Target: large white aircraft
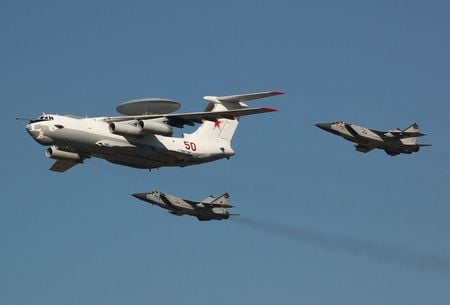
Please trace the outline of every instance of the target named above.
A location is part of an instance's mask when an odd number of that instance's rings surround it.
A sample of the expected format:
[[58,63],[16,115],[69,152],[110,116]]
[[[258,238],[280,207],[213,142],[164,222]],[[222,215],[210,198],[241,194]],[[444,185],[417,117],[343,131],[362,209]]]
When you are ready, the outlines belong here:
[[[225,158],[229,158],[235,154],[231,146],[231,140],[238,125],[239,117],[254,114],[276,111],[272,108],[249,108],[245,103],[246,101],[283,94],[281,92],[274,91],[226,96],[204,96],[208,104],[204,112],[182,113],[172,113],[179,108],[180,104],[172,100],[151,98],[134,100],[123,103],[115,109],[124,115],[111,117],[103,117],[83,118],[71,115],[44,114],[35,120],[30,120],[25,129],[38,143],[49,147],[46,151],[46,156],[56,160],[50,170],[58,172],[63,172],[91,157],[102,158],[113,163],[136,168],[148,169],[164,167],[181,167],[209,162]],[[200,127],[190,134],[185,133],[182,137],[172,137],[174,127],[181,128],[185,125],[193,126],[200,123]]]

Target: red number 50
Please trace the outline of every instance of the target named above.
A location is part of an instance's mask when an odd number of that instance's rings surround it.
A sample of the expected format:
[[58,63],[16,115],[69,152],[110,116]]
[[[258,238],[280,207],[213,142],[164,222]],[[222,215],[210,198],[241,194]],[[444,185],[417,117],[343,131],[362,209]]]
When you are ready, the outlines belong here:
[[188,150],[196,151],[197,150],[196,148],[196,144],[193,142],[184,141],[185,148]]

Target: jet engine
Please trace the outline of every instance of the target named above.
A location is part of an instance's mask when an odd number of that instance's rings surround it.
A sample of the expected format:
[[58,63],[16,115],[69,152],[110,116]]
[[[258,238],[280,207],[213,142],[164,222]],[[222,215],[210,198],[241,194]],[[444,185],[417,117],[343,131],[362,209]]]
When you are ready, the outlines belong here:
[[162,120],[151,119],[147,120],[140,120],[138,123],[139,128],[141,129],[143,133],[148,133],[160,135],[165,136],[171,136],[173,133],[173,129],[171,126],[167,125],[164,119]]
[[45,155],[49,158],[59,160],[63,159],[64,160],[83,161],[82,160],[81,156],[77,153],[64,151],[58,149],[54,146],[51,146],[46,150]]
[[136,121],[132,120],[134,121],[128,121],[112,123],[109,124],[109,129],[111,133],[119,135],[126,136],[138,137],[143,135],[141,128],[136,124]]
[[114,122],[109,124],[109,129],[111,133],[120,135],[125,136],[139,137],[148,134],[153,134],[167,136],[171,136],[173,133],[173,129],[171,126],[167,125],[164,119],[150,119],[146,120],[142,120],[136,121],[134,120],[130,121],[118,122]]

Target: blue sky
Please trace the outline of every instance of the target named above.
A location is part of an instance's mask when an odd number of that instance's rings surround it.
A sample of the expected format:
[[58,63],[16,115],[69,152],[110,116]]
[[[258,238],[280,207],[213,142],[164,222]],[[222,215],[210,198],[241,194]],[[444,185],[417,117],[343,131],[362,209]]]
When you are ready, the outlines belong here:
[[[450,297],[449,189],[450,168],[449,157],[450,39],[449,3],[441,1],[175,1],[1,1],[0,8],[1,105],[5,124],[1,154],[0,213],[0,304],[447,304]],[[45,148],[32,141],[15,117],[36,117],[43,112],[97,116],[114,114],[117,103],[140,97],[165,97],[182,102],[182,111],[204,110],[203,95],[223,95],[279,89],[287,94],[251,104],[278,108],[279,112],[243,118],[232,143],[237,154],[233,159],[187,168],[165,168],[150,172],[117,166],[94,158],[62,175],[48,171],[52,162],[43,156]],[[378,150],[365,154],[355,152],[350,143],[319,130],[313,123],[343,120],[378,129],[403,128],[416,121],[427,135],[420,142],[434,144],[418,153],[393,158]],[[195,200],[229,191],[240,219],[202,223],[191,217],[175,217],[133,198],[128,194],[156,189]]]

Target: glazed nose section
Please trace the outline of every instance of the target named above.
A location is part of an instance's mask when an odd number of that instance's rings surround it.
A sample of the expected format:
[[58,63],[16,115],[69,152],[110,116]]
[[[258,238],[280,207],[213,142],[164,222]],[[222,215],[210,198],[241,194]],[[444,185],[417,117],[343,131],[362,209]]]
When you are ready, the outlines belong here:
[[314,125],[317,126],[317,127],[322,129],[326,131],[328,131],[332,130],[332,124],[330,123],[318,123]]
[[27,131],[33,138],[37,138],[39,134],[39,131],[38,130],[34,130],[33,125],[31,124],[27,124],[25,127]]

